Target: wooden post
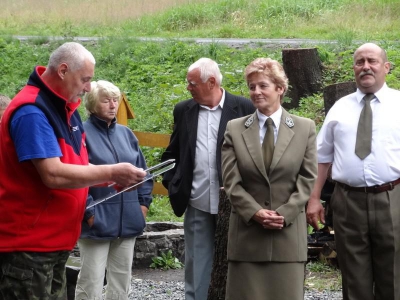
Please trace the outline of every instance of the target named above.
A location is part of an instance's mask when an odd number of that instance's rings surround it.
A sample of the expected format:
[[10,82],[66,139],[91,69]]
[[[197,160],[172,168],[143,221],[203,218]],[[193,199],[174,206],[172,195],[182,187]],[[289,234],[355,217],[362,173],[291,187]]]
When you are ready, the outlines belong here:
[[310,96],[321,91],[322,86],[322,65],[316,48],[307,48],[303,49],[282,49],[282,57],[283,67],[289,80],[289,89],[287,96],[291,98],[291,102],[281,104],[286,108],[298,108],[300,98]]
[[130,106],[125,94],[122,93],[120,102],[117,113],[117,120],[118,124],[124,125],[127,126],[128,124],[128,119],[134,119],[135,117],[133,109]]
[[143,132],[135,131],[136,130],[133,131],[136,137],[138,138],[140,145],[144,146],[153,147],[157,147],[166,148],[169,144],[170,138],[170,134],[153,133],[147,132]]

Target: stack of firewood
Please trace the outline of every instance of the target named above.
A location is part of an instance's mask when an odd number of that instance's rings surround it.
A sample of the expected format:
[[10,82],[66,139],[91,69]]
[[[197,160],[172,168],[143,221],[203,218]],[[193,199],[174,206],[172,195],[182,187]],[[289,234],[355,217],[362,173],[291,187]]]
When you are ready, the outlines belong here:
[[308,260],[318,260],[326,262],[333,266],[338,266],[336,249],[333,229],[327,226],[322,229],[314,232],[308,235]]

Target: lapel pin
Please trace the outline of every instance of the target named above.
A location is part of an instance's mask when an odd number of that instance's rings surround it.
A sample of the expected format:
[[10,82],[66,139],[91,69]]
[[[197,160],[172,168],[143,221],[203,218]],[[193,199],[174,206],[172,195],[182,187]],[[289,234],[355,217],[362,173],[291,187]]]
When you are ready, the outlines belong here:
[[290,117],[286,117],[285,122],[286,125],[290,128],[292,128],[294,126],[294,122],[292,118]]
[[244,125],[245,125],[246,129],[247,128],[254,122],[254,115],[251,115],[246,121]]

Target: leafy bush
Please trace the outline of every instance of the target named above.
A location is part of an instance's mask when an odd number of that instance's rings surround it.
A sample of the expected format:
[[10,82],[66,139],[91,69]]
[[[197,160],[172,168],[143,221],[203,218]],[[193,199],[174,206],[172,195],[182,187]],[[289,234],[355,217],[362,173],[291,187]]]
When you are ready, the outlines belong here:
[[315,94],[315,95],[300,99],[299,107],[295,109],[291,109],[289,112],[293,114],[297,115],[314,120],[316,124],[317,130],[321,127],[325,117],[324,106],[324,101],[322,93],[320,94]]
[[168,222],[183,222],[183,217],[176,217],[173,211],[169,202],[169,198],[166,196],[161,196],[158,195],[154,196],[152,204],[150,206],[146,219],[147,222],[159,221]]
[[171,269],[180,269],[184,267],[184,266],[177,258],[172,255],[172,251],[170,250],[169,249],[167,253],[161,253],[161,256],[159,256],[152,258],[153,263],[150,266],[151,268],[158,269],[166,270]]
[[[309,235],[315,232],[316,232],[314,228],[310,225],[307,225],[307,232]],[[323,229],[325,225],[323,224],[319,221],[318,222],[318,227],[319,229]]]

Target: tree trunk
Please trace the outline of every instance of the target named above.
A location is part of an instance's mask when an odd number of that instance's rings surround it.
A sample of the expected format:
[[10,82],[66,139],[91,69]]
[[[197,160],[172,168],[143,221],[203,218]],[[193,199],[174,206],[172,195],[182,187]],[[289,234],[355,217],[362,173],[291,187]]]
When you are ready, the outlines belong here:
[[289,90],[287,95],[291,100],[291,102],[281,104],[287,109],[299,107],[299,102],[300,98],[307,97],[320,92],[322,87],[322,65],[316,48],[308,48],[304,49],[282,49],[282,57],[283,67],[289,80]]
[[231,205],[229,200],[224,190],[220,190],[220,198],[218,214],[218,220],[216,229],[215,240],[215,251],[214,255],[213,266],[210,285],[208,292],[208,300],[225,300],[227,272],[228,267],[227,256],[227,244],[228,238],[229,220],[231,209]]
[[347,82],[339,83],[327,86],[324,88],[323,93],[324,101],[325,113],[326,115],[332,106],[333,106],[336,101],[345,96],[356,91],[357,87],[355,81],[350,81],[352,82]]

